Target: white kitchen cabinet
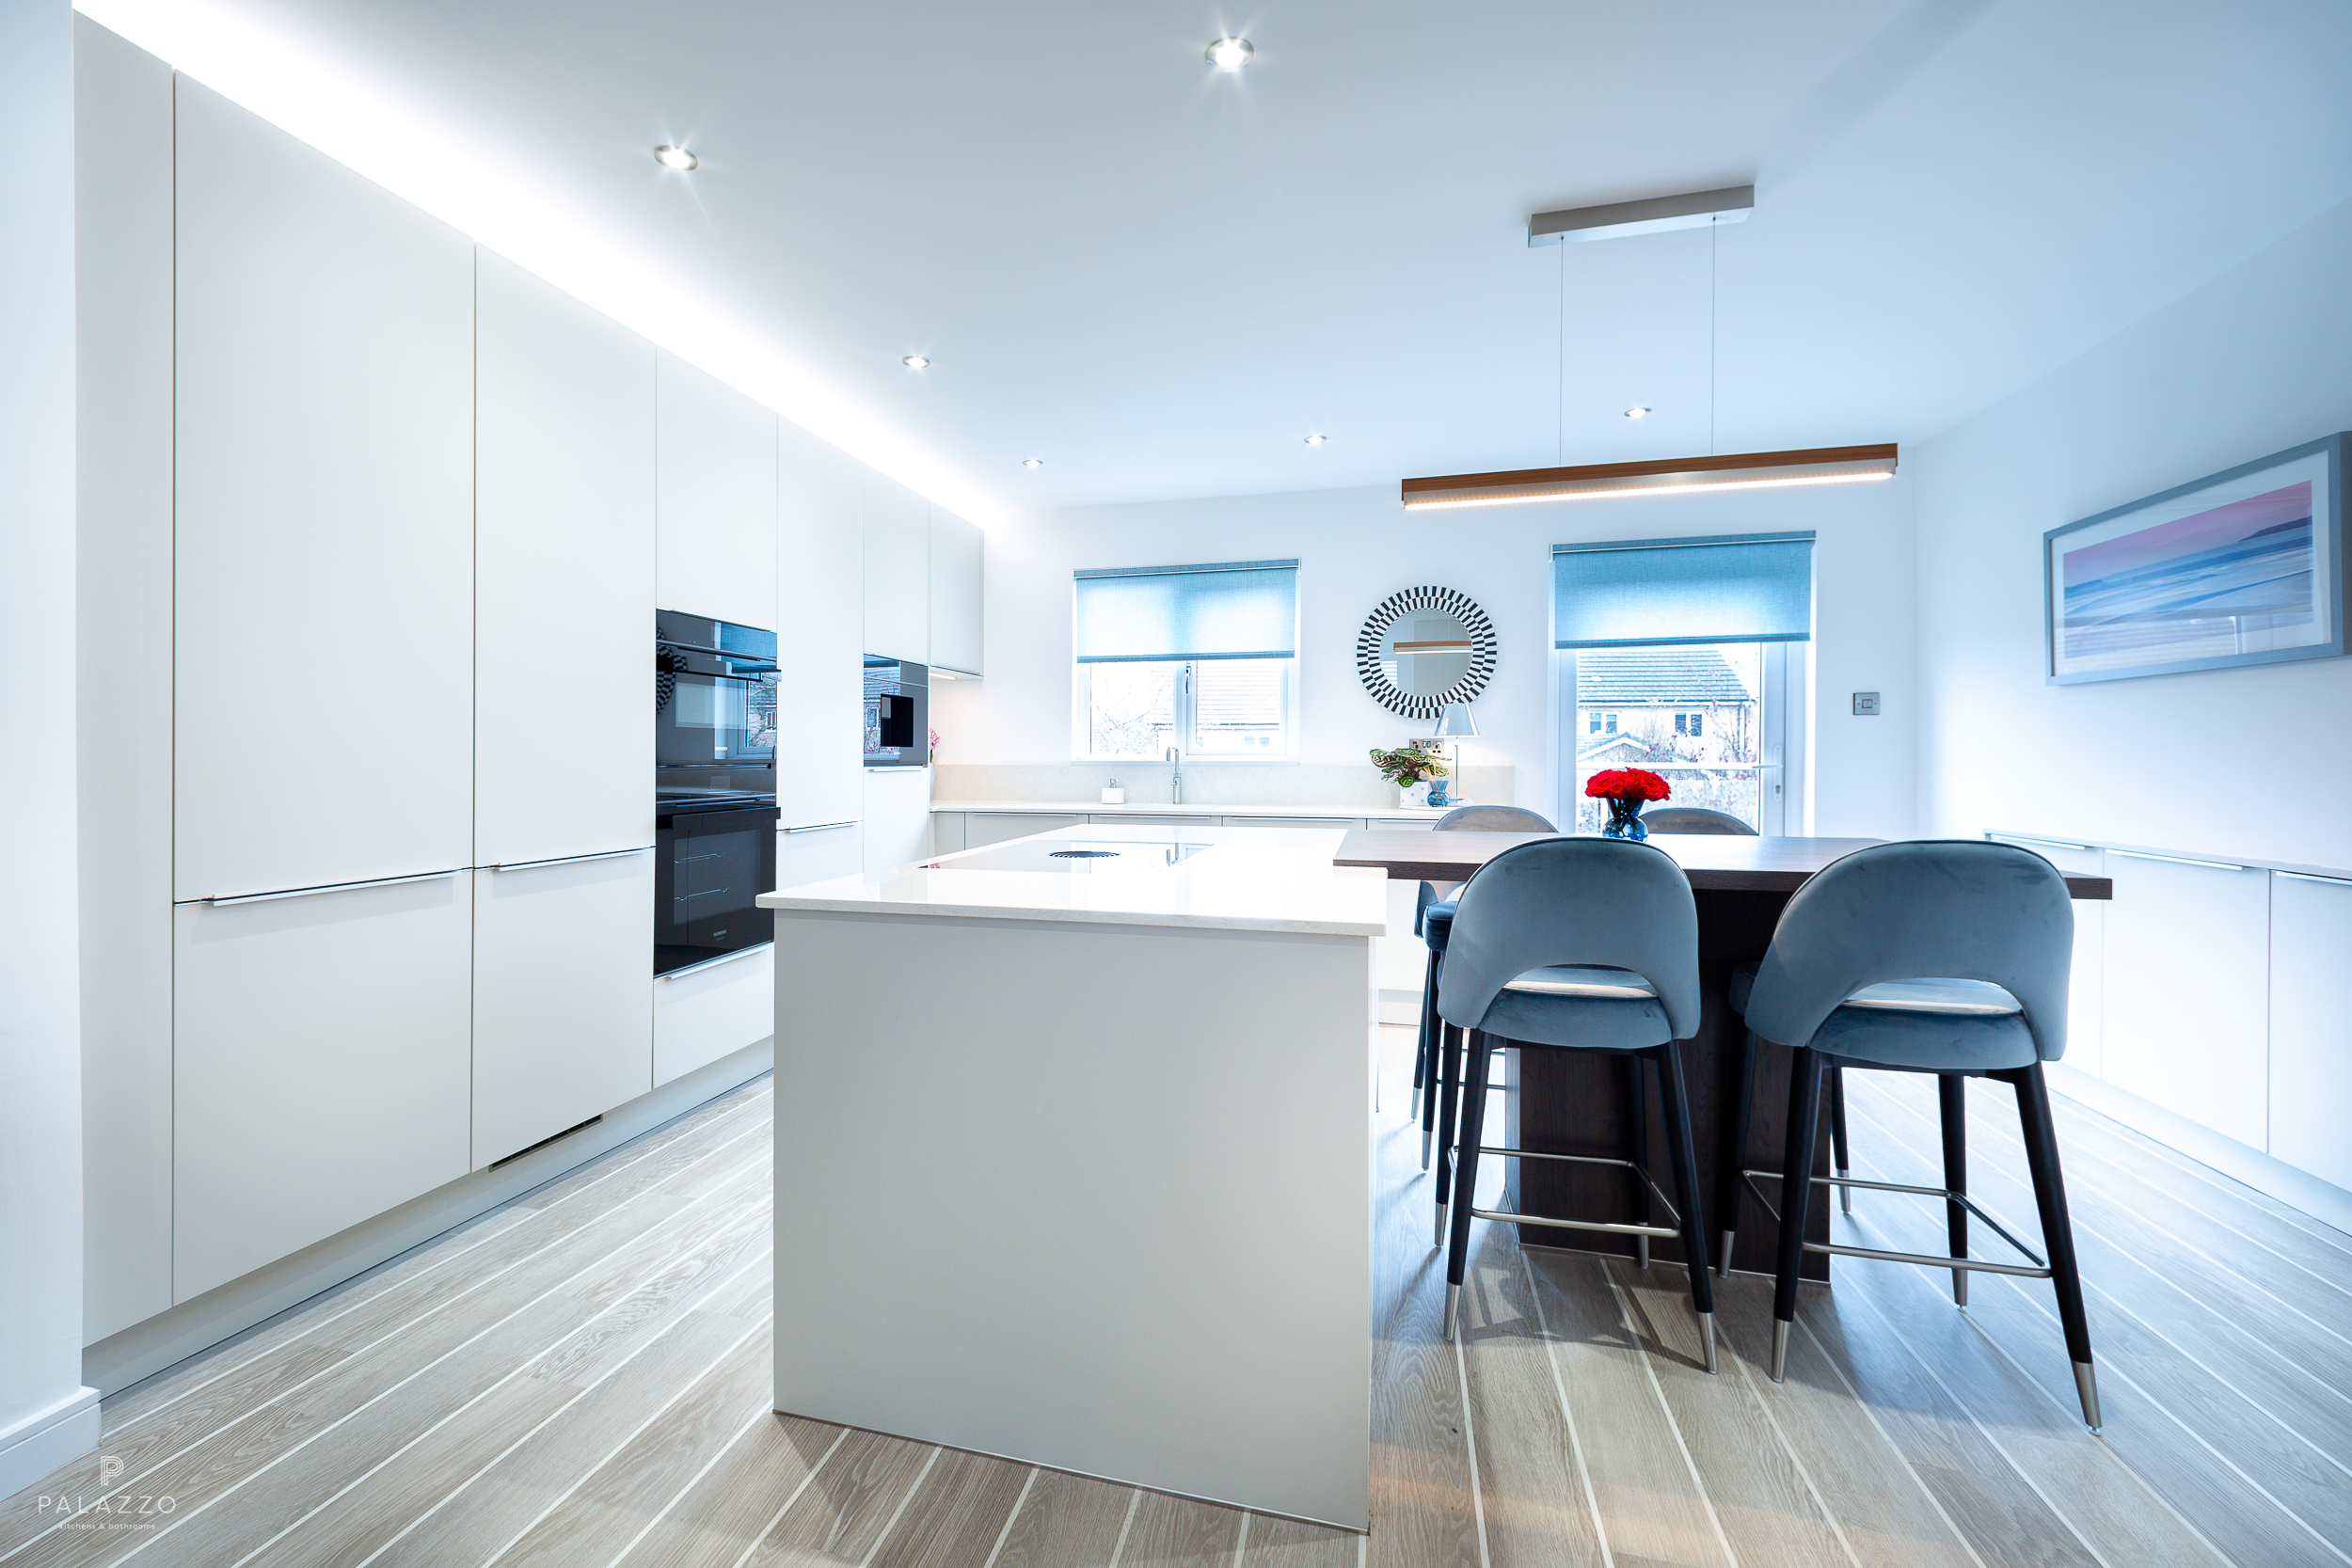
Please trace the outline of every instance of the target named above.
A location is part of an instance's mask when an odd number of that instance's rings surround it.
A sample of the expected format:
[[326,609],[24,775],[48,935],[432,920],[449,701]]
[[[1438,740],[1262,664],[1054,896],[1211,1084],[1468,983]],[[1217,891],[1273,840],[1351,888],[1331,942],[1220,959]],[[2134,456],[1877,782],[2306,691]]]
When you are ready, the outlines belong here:
[[657,607],[771,630],[776,626],[777,497],[777,419],[770,409],[665,351],[659,356],[658,479],[659,550]]
[[970,849],[1041,832],[1060,831],[1086,826],[1088,820],[1084,816],[1038,813],[1008,813],[973,812],[964,814],[964,847]]
[[984,571],[985,537],[982,530],[933,505],[930,510],[929,558],[930,662],[933,667],[977,676],[982,673],[984,636]]
[[1196,828],[1214,825],[1210,818],[1174,815],[1157,816],[1126,813],[1089,814],[1089,820],[1091,825],[1107,825],[1114,824]]
[[1289,817],[1234,816],[1220,818],[1222,826],[1295,829],[1359,829],[1364,825],[1361,818],[1306,816]]
[[475,864],[490,864],[645,846],[653,842],[653,718],[648,663],[654,625],[656,353],[651,344],[501,257],[479,254],[476,485]]
[[184,1301],[462,1176],[469,1170],[470,879],[463,874],[426,880],[347,888],[234,905],[182,904],[175,912],[174,1067],[175,1300]]
[[2110,849],[2105,857],[2116,896],[2105,921],[2103,1076],[2106,1082],[2259,1150],[2266,1147],[2270,1093],[2266,1042],[2269,963],[2267,873],[2217,863],[2157,859]]
[[931,849],[934,856],[959,852],[967,847],[965,836],[965,814],[959,812],[933,812]]
[[833,825],[779,832],[776,887],[785,889],[839,877],[859,875],[863,869],[862,824],[854,820]]
[[651,850],[474,874],[471,1164],[480,1168],[649,1091],[653,1087],[652,987],[655,854]]
[[468,238],[183,75],[177,80],[175,410],[175,884],[177,899],[324,884],[468,865],[472,815],[473,247]]
[[2352,1189],[2352,1141],[2345,1130],[2352,1117],[2352,1019],[2342,994],[2346,954],[2352,954],[2352,881],[2273,872],[2271,880],[2270,1022],[2270,1140],[2267,1153],[2341,1187]]
[[654,1081],[658,1086],[773,1035],[775,1014],[773,946],[763,945],[708,964],[657,978],[654,984]]
[[922,498],[905,486],[869,470],[865,477],[865,643],[861,653],[930,664],[930,507]]
[[[859,820],[863,813],[864,468],[845,453],[786,421],[779,430],[778,625],[778,731],[787,756],[777,778],[781,826],[796,829]],[[822,863],[843,836],[843,830],[826,830],[827,844],[807,852]],[[854,854],[845,871],[858,869]]]
[[930,769],[910,768],[866,769],[865,778],[862,840],[862,867],[868,874],[882,874],[930,854]]
[[[2071,900],[2074,923],[2065,1063],[2095,1076],[2104,1076],[2104,974],[2107,900]],[[2099,848],[1994,833],[1994,841],[2013,843],[2044,857],[2064,873],[2095,877],[2107,876],[2105,852]]]

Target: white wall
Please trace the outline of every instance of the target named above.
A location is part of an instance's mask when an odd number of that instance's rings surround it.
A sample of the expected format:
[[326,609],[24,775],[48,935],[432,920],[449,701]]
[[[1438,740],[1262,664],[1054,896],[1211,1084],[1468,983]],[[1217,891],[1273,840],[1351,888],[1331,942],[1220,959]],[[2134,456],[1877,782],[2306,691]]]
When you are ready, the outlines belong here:
[[0,254],[0,473],[6,570],[0,570],[0,661],[11,673],[0,702],[0,1497],[21,1489],[97,1442],[95,1394],[81,1386],[81,1182],[74,823],[74,381],[72,164],[64,150],[72,123],[72,12],[66,0],[0,0],[0,144],[41,152],[8,159],[0,194],[8,235]]
[[[942,765],[1067,763],[1070,757],[1071,578],[1073,568],[1299,558],[1301,763],[1369,768],[1366,752],[1426,729],[1375,705],[1356,678],[1354,646],[1362,617],[1390,594],[1422,583],[1452,587],[1476,598],[1496,625],[1501,645],[1496,677],[1476,706],[1482,739],[1465,747],[1465,765],[1515,765],[1517,802],[1549,813],[1554,808],[1549,637],[1549,547],[1553,543],[1812,529],[1817,531],[1816,832],[1896,836],[1911,832],[1915,794],[1910,478],[1881,484],[1655,497],[1406,515],[1393,485],[1042,512],[993,527],[988,537],[986,680],[933,688]],[[1883,717],[1851,718],[1850,691],[1883,691]],[[1187,762],[1187,787],[1218,765]],[[1163,784],[1164,768],[1138,769]]]
[[[2352,203],[2346,203],[1931,443],[1910,464],[1918,492],[1922,828],[1964,836],[1991,828],[2352,868],[2352,813],[2344,806],[2344,782],[2352,767],[2352,660],[2335,659],[2052,688],[2042,678],[2041,536],[2045,530],[2352,425]],[[2222,771],[2251,766],[2261,783],[2229,783]]]

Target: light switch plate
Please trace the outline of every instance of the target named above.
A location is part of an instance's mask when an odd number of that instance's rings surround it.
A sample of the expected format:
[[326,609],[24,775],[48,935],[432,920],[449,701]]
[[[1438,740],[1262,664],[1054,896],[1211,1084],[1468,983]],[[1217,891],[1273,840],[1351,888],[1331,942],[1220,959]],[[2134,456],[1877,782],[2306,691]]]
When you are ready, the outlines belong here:
[[1852,713],[1857,716],[1879,716],[1881,709],[1881,693],[1872,692],[1853,692],[1852,697]]

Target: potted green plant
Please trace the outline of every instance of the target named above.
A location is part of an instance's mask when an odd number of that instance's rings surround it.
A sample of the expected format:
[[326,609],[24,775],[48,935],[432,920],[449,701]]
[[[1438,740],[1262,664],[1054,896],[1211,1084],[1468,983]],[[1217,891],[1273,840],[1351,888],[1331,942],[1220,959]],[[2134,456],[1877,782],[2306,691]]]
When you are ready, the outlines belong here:
[[1371,749],[1370,756],[1374,766],[1381,775],[1398,787],[1402,804],[1418,805],[1426,804],[1426,788],[1429,781],[1447,776],[1448,770],[1440,753],[1426,751],[1416,744],[1393,750]]

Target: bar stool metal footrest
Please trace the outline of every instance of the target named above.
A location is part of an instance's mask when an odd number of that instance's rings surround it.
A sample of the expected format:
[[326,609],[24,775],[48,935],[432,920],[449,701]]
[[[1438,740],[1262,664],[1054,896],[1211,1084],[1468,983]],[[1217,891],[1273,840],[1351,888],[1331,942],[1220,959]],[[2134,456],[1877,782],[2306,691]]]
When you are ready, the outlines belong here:
[[1654,1237],[1677,1239],[1680,1236],[1680,1214],[1646,1168],[1634,1161],[1617,1158],[1588,1156],[1482,1145],[1477,1153],[1501,1157],[1541,1159],[1612,1166],[1632,1171],[1641,1179],[1661,1207],[1666,1211],[1671,1224],[1664,1226],[1621,1222],[1601,1222],[1471,1209],[1473,1218],[1635,1236],[1637,1267],[1645,1270],[1650,1266],[1649,1240]]

